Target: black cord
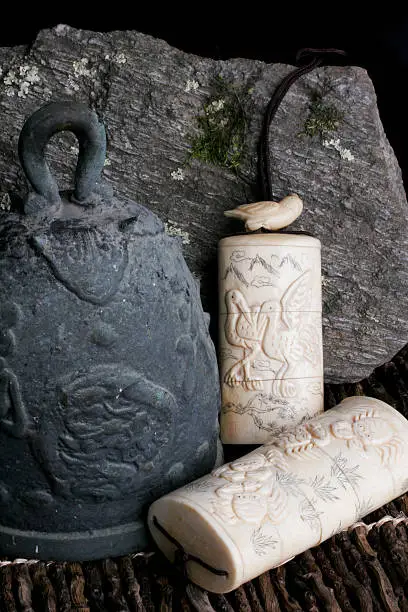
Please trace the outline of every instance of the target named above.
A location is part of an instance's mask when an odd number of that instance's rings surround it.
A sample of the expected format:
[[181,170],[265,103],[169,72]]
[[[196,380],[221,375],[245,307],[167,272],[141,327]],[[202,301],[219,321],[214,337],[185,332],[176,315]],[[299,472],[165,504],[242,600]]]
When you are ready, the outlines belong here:
[[336,49],[321,49],[305,48],[298,51],[296,58],[296,64],[304,57],[309,55],[313,57],[307,64],[296,69],[288,74],[281,82],[273,94],[269,102],[265,112],[259,145],[258,159],[259,171],[259,177],[261,185],[262,200],[273,200],[273,195],[270,165],[269,133],[270,125],[284,97],[289,89],[297,79],[313,70],[324,63],[324,57],[329,54],[346,55],[346,52]]
[[179,541],[167,531],[159,522],[156,516],[153,516],[153,524],[170,542],[176,546],[175,561],[175,565],[180,568],[187,579],[186,568],[186,564],[189,560],[195,562],[214,574],[220,576],[228,576],[228,572],[225,570],[220,570],[211,566],[197,556],[187,553]]

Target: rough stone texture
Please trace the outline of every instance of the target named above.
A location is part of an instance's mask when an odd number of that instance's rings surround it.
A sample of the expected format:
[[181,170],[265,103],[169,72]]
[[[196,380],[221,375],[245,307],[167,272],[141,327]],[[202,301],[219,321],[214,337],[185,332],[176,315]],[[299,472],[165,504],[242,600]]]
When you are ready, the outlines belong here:
[[[216,249],[219,238],[239,230],[239,225],[223,217],[224,210],[256,199],[256,147],[263,111],[277,84],[293,67],[242,59],[216,61],[185,54],[159,40],[134,32],[93,33],[60,26],[40,33],[30,48],[0,49],[0,65],[4,71],[0,84],[0,171],[2,191],[22,192],[25,184],[17,160],[17,138],[25,117],[47,100],[74,99],[89,102],[103,118],[108,130],[108,165],[104,172],[117,192],[147,205],[165,221],[174,221],[182,231],[188,232],[190,242],[184,250],[191,269],[200,278],[204,305],[211,312],[216,330]],[[349,381],[364,378],[378,365],[390,359],[408,340],[407,235],[408,208],[396,159],[385,136],[379,117],[372,83],[363,69],[354,67],[324,67],[302,78],[291,88],[275,118],[271,132],[274,193],[279,198],[295,190],[305,202],[305,212],[292,228],[309,231],[323,242],[325,381]],[[246,157],[239,178],[229,171],[195,161],[184,169],[185,181],[174,180],[170,175],[185,163],[190,136],[196,129],[195,119],[209,95],[213,78],[220,74],[227,80],[252,88]],[[355,160],[343,159],[336,147],[324,147],[319,138],[299,137],[307,117],[312,91],[328,80],[330,89],[326,99],[344,113],[344,120],[335,136],[339,146],[350,151]],[[68,186],[74,155],[72,139],[49,147],[49,157],[60,178],[61,189]],[[38,83],[31,69],[20,75],[20,66],[38,67]],[[199,82],[198,90],[185,91],[188,79]]]

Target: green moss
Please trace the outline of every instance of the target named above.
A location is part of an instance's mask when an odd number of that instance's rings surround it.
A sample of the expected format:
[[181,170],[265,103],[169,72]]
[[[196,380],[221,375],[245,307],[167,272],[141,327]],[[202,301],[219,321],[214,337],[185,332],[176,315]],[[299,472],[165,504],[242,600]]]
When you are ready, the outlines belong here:
[[237,170],[241,162],[244,149],[247,126],[247,120],[245,110],[246,99],[251,90],[245,90],[218,77],[215,81],[213,87],[213,92],[204,107],[202,113],[196,118],[199,129],[199,133],[191,139],[190,157],[215,165]]
[[305,122],[301,135],[306,135],[310,137],[318,136],[325,137],[328,133],[337,131],[339,124],[343,119],[343,113],[338,110],[334,105],[325,103],[324,100],[324,93],[316,91],[312,92],[312,99],[309,108],[309,114]]

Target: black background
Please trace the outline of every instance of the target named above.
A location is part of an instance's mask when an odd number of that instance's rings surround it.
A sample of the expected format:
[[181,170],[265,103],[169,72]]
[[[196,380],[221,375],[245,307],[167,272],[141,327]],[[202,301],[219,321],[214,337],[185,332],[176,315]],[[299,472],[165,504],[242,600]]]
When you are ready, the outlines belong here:
[[302,5],[300,11],[296,3],[267,4],[248,1],[244,4],[202,3],[193,2],[189,5],[159,4],[148,3],[142,4],[100,3],[94,7],[84,2],[80,6],[69,3],[65,6],[19,5],[6,2],[0,18],[0,46],[32,43],[39,29],[52,27],[62,22],[78,28],[100,31],[133,29],[162,38],[172,45],[189,52],[218,59],[233,57],[246,57],[271,62],[295,63],[296,52],[303,47],[325,48],[332,47],[346,50],[347,59],[336,62],[362,66],[367,69],[377,92],[379,109],[385,130],[401,166],[406,189],[408,185],[408,11],[385,5],[375,10],[372,5],[358,13],[359,3],[352,5],[327,2],[321,7]]

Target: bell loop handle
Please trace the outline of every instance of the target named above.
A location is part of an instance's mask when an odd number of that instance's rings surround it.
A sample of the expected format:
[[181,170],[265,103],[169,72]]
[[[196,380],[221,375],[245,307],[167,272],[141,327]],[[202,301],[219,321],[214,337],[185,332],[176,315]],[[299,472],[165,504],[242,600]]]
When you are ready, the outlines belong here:
[[54,134],[63,131],[70,131],[77,137],[79,145],[79,152],[75,175],[73,200],[84,204],[93,191],[103,169],[106,153],[106,132],[96,113],[85,104],[76,102],[54,102],[43,106],[26,120],[19,137],[18,150],[21,165],[35,192],[52,204],[60,201],[58,186],[45,159],[45,151],[47,143]]

